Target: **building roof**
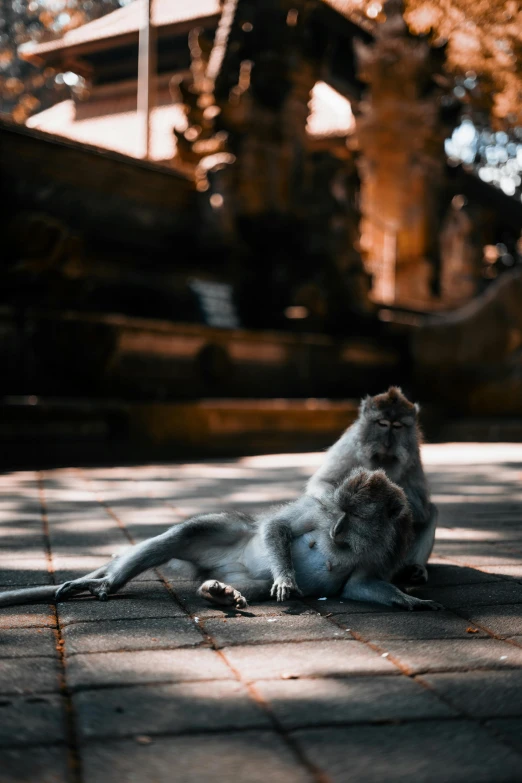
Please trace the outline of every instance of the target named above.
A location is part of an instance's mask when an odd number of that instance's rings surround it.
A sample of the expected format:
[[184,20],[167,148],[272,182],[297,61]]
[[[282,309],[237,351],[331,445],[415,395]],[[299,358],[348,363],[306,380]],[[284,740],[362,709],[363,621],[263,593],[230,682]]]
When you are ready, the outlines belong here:
[[[35,57],[41,57],[66,50],[87,47],[97,42],[110,42],[111,47],[114,43],[114,39],[131,35],[137,35],[140,25],[140,12],[142,4],[139,0],[135,0],[127,5],[93,21],[71,30],[58,39],[39,44],[30,41],[20,46],[18,51],[21,57],[28,59]],[[152,4],[152,22],[155,27],[160,28],[217,16],[221,13],[221,0],[155,0]]]
[[[135,105],[127,101],[118,104],[114,101],[108,102],[89,102],[89,113],[83,117],[81,113],[82,107],[77,105],[72,99],[63,101],[29,118],[26,124],[28,128],[33,128],[107,150],[111,150],[131,157],[142,158],[144,146],[144,129],[141,116],[137,113]],[[186,116],[179,104],[157,105],[151,113],[150,159],[154,161],[167,161],[172,159],[175,153],[176,143],[173,128],[180,130],[186,129]]]
[[[29,118],[26,126],[84,143],[138,158],[142,157],[144,142],[143,122],[136,111],[136,87],[122,85],[121,92],[109,94],[92,94],[88,102],[63,101]],[[109,42],[111,47],[117,37],[138,32],[140,1],[136,0],[128,5],[66,34],[61,39],[34,47],[30,54],[59,52],[99,40]],[[341,138],[354,131],[354,119],[349,101],[326,83],[318,82],[312,90],[307,128],[307,135],[313,139],[333,137]],[[172,129],[182,130],[186,129],[186,117],[181,105],[173,103],[167,90],[162,97],[158,91],[158,104],[151,112],[151,159],[157,161],[169,161],[175,156],[176,142]],[[221,0],[153,0],[153,21],[159,27],[219,14],[221,7]],[[345,2],[345,0],[325,0],[330,4]]]

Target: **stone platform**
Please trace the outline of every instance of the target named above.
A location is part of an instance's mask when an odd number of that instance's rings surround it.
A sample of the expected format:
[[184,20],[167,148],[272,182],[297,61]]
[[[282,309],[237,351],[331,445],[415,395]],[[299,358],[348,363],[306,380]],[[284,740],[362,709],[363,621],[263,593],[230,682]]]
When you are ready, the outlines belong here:
[[[197,600],[188,571],[177,579],[167,567],[145,574],[105,604],[88,597],[52,606],[16,607],[0,610],[0,783],[198,783],[202,781],[245,783],[362,783],[467,781],[497,783],[522,779],[522,444],[437,444],[424,447],[424,459],[441,516],[428,587],[417,592],[443,603],[445,612],[411,614],[337,600],[294,600],[279,606],[272,602],[239,611],[222,611]],[[296,496],[321,459],[321,454],[291,454],[188,463],[10,473],[0,475],[0,586],[56,583],[92,570],[121,548],[163,531],[167,526],[198,511],[228,507],[255,511]]]

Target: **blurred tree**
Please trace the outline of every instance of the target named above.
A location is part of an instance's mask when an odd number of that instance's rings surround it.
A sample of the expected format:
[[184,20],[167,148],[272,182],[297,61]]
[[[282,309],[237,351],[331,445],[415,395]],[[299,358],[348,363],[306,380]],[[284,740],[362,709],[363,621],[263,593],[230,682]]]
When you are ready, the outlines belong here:
[[[494,125],[507,127],[522,124],[522,5],[519,0],[404,0],[405,18],[412,33],[429,35],[432,40],[448,40],[447,57],[448,72],[455,78],[455,95],[474,112],[491,117]],[[382,22],[385,18],[385,0],[324,0],[341,11],[346,10],[354,20],[366,25],[370,21]]]
[[431,33],[434,37],[448,39],[447,60],[448,67],[456,77],[455,94],[461,101],[469,104],[472,110],[490,114],[494,125],[507,127],[522,124],[522,6],[518,0],[406,0],[406,19],[413,33]]
[[23,123],[34,112],[44,109],[69,96],[71,90],[80,95],[85,88],[83,80],[68,77],[50,68],[40,69],[20,59],[17,53],[17,47],[28,41],[43,42],[60,36],[68,31],[118,8],[132,0],[0,0],[0,114],[8,115],[16,122]]

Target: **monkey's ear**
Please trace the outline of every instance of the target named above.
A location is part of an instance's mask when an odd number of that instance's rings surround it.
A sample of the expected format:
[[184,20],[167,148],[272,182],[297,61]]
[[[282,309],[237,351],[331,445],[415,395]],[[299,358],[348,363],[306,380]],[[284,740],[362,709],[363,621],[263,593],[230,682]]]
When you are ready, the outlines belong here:
[[346,518],[346,513],[343,512],[336,520],[331,529],[331,536],[333,537],[341,533],[343,528],[344,523]]
[[418,413],[419,415],[421,409],[419,404],[418,403],[414,403],[414,410],[416,415],[418,416]]

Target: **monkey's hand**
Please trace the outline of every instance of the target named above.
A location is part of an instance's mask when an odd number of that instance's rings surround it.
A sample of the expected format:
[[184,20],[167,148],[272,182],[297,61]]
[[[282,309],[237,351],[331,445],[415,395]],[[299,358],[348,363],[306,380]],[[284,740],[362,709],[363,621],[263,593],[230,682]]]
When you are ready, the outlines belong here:
[[275,579],[271,589],[271,597],[275,597],[277,601],[281,602],[287,600],[290,596],[292,592],[298,595],[302,595],[302,593],[298,587],[293,576],[287,576],[279,576]]

